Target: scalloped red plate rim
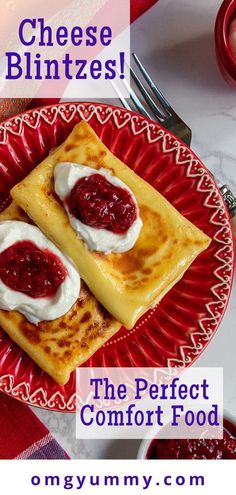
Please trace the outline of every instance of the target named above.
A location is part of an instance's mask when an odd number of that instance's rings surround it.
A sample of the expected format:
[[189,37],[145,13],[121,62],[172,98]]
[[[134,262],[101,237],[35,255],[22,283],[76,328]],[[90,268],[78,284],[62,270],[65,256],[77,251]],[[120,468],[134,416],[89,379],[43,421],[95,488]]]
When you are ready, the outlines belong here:
[[[158,132],[162,132],[163,137],[169,136],[172,145],[176,144],[176,148],[167,149],[167,152],[175,151],[183,149],[187,150],[200,166],[204,170],[218,194],[221,198],[221,194],[211,174],[206,167],[190,148],[185,145],[181,140],[165,129],[158,123],[144,117],[134,112],[112,105],[108,105],[103,103],[87,102],[73,102],[57,103],[31,109],[20,113],[0,123],[0,131],[12,132],[8,125],[19,119],[23,122],[27,124],[23,117],[38,112],[39,116],[37,124],[34,128],[36,132],[39,121],[42,116],[41,112],[46,112],[52,109],[62,109],[62,111],[68,106],[74,106],[78,112],[78,108],[83,106],[95,109],[101,108],[111,112],[102,123],[99,119],[100,124],[104,125],[109,121],[110,117],[115,115],[115,111],[118,111],[125,115],[131,116],[122,126],[126,126],[134,116],[137,120],[147,124],[146,129],[150,127],[158,128]],[[0,390],[10,396],[26,404],[36,407],[46,409],[51,411],[70,412],[75,412],[75,405],[76,395],[75,391],[67,402],[64,407],[55,404],[49,405],[49,403],[55,401],[59,391],[55,392],[50,398],[45,399],[46,403],[45,405],[34,403],[32,399],[26,397],[14,395],[14,390],[22,385],[23,382],[16,385],[13,390],[13,385],[7,390],[2,388],[2,381],[7,374],[0,376]],[[231,266],[228,295],[220,314],[216,328],[208,340],[204,340],[204,345],[200,352],[196,352],[191,357],[191,361],[184,363],[182,367],[188,366],[194,363],[199,356],[206,348],[215,334],[222,320],[228,305],[233,282],[234,265],[235,257],[234,250],[232,246],[232,251]],[[229,231],[229,239],[233,246],[234,241],[229,214],[225,206],[223,206],[224,214],[227,219]],[[38,392],[43,391],[43,387],[38,387],[38,389],[31,394],[31,398]],[[53,122],[46,121],[52,126],[58,117],[58,111]],[[90,115],[88,122],[94,114],[98,118],[96,111]],[[73,115],[67,122],[69,123],[74,118],[75,111]],[[145,128],[143,128],[138,133],[144,132]],[[151,142],[147,137],[147,145]]]

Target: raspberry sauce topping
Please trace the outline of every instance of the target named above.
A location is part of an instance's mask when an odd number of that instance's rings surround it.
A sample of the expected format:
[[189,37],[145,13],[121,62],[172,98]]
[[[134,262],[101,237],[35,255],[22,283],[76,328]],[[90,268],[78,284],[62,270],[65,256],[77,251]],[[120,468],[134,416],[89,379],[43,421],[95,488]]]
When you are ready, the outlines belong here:
[[126,233],[137,217],[137,208],[133,198],[127,189],[118,187],[111,183],[103,176],[97,173],[84,177],[78,180],[71,192],[66,199],[66,202],[70,212],[73,215],[86,225],[100,229],[105,229],[117,234],[122,234]]
[[225,428],[223,438],[224,439],[202,439],[198,440],[192,439],[176,439],[168,440],[161,439],[159,440],[155,439],[152,441],[147,454],[147,459],[236,459],[236,440]]
[[43,250],[38,247],[31,241],[20,241],[5,249],[0,255],[0,278],[3,283],[11,289],[25,294],[33,298],[46,297],[50,297],[54,296],[57,290],[67,276],[67,271],[59,258],[47,249]]

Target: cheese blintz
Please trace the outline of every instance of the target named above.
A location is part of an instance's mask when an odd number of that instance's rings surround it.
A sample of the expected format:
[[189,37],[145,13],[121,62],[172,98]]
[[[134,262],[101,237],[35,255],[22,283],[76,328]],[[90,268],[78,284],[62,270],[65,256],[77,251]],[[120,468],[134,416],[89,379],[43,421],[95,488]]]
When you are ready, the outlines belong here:
[[[90,290],[105,308],[128,329],[132,328],[140,317],[151,307],[155,306],[170,289],[179,281],[195,258],[210,245],[211,239],[183,216],[156,190],[117,158],[102,142],[88,123],[81,121],[74,128],[63,144],[56,149],[23,180],[11,190],[11,195],[17,203],[52,241],[68,256],[72,259]],[[132,248],[125,252],[102,252],[91,248],[73,226],[68,211],[69,205],[66,197],[63,202],[55,192],[54,173],[59,164],[88,167],[88,175],[93,168],[95,176],[105,170],[115,179],[119,179],[131,191],[137,203],[138,212],[142,225]],[[85,223],[83,218],[82,224],[83,230]]]
[[[23,314],[18,311],[12,311],[0,310],[0,325],[7,334],[46,372],[60,385],[66,384],[70,377],[72,371],[86,361],[111,337],[118,331],[121,325],[104,309],[91,293],[84,282],[82,282],[78,299],[72,306],[67,313],[60,317],[50,321],[40,321],[37,325],[30,322]],[[9,222],[17,220],[21,222],[31,222],[25,213],[13,202],[10,206],[0,214],[0,224],[7,221]]]

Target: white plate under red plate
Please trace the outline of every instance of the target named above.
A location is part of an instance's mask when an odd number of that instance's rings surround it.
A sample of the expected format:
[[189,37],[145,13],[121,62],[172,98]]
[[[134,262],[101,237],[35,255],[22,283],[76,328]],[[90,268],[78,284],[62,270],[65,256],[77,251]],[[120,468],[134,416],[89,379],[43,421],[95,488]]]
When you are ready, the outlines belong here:
[[[82,103],[66,103],[35,109],[20,115],[0,125],[0,211],[8,204],[10,188],[26,176],[48,153],[50,149],[64,141],[76,123],[83,119],[87,120],[108,148],[138,174],[151,184],[171,202],[181,213],[213,239],[210,247],[195,260],[182,279],[165,297],[158,306],[146,313],[131,331],[122,329],[99,350],[92,357],[85,366],[132,366],[149,367],[189,366],[204,349],[216,331],[226,308],[231,289],[233,270],[233,243],[228,214],[219,192],[210,175],[194,154],[176,138],[157,124],[127,110],[100,104]],[[76,402],[75,385],[75,372],[68,383],[62,387],[58,385],[31,360],[4,332],[0,329],[0,390],[31,405],[62,411],[74,411]]]

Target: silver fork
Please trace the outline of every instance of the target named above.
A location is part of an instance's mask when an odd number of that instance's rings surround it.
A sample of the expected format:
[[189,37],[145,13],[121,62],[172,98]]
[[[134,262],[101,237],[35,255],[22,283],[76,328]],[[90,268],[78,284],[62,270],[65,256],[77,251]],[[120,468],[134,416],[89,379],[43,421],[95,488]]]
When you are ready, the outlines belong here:
[[[156,85],[143,65],[137,55],[133,53],[133,58],[139,70],[147,84],[149,92],[135,71],[130,66],[130,73],[136,85],[147,104],[148,111],[144,106],[137,94],[131,87],[127,80],[123,79],[122,81],[129,93],[132,101],[139,113],[152,120],[156,120],[164,127],[178,137],[190,147],[192,135],[191,129],[187,125],[175,112],[160,90]],[[230,189],[226,184],[222,185],[214,175],[214,178],[219,187],[229,212],[234,224],[234,229],[236,233],[236,199]],[[133,110],[122,94],[117,85],[113,83],[113,86],[123,106],[129,110]],[[153,93],[154,97],[149,93]]]
[[[189,146],[190,146],[192,135],[191,129],[187,125],[176,113],[164,96],[160,90],[156,85],[143,65],[137,55],[133,53],[133,58],[143,77],[154,96],[155,100],[147,90],[135,71],[129,66],[130,72],[132,77],[149,108],[150,112],[146,109],[139,98],[126,79],[122,79],[124,84],[130,94],[131,99],[139,113],[150,119],[158,121],[167,129],[182,140]],[[128,109],[131,109],[127,101],[118,90],[117,86],[113,85],[121,101],[123,106]]]

